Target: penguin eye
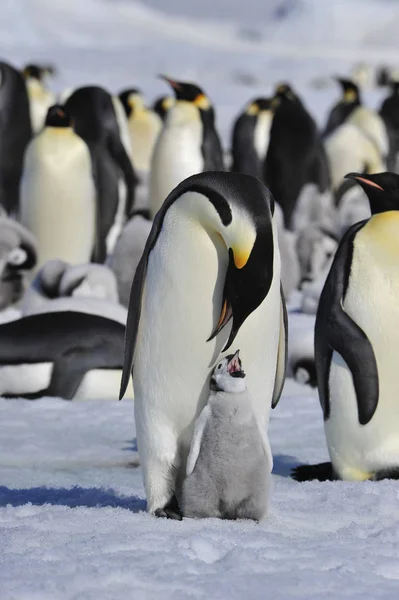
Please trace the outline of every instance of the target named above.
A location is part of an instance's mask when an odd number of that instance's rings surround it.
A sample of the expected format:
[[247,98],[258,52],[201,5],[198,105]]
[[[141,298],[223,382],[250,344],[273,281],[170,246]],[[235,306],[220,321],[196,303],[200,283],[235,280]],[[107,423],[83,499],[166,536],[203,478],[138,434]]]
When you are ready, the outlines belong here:
[[8,263],[14,266],[20,266],[26,261],[27,257],[27,253],[24,249],[20,248],[14,248],[9,254],[7,260]]
[[217,368],[220,369],[222,368],[222,366],[220,363]]

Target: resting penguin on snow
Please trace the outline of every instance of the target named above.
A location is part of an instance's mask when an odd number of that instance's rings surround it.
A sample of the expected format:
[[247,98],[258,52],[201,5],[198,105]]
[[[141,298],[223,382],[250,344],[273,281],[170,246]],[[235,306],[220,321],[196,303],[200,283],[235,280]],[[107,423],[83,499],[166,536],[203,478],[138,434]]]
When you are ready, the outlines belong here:
[[48,110],[53,105],[56,103],[56,95],[46,87],[46,78],[54,74],[54,69],[50,66],[41,66],[34,64],[29,64],[24,67],[22,72],[24,76],[29,98],[30,108],[30,114],[33,133],[37,133],[43,128]]
[[117,117],[115,106],[115,99],[103,88],[95,86],[87,86],[75,90],[65,101],[65,106],[73,119],[75,132],[85,141],[90,150],[93,165],[96,188],[97,215],[96,222],[96,243],[93,258],[94,262],[104,262],[107,252],[106,239],[118,215],[119,197],[119,177],[123,174],[126,190],[125,216],[129,215],[133,207],[137,180],[130,158],[121,139],[121,132]]
[[273,117],[273,100],[268,98],[261,97],[254,100],[248,105],[243,113],[239,115],[233,126],[232,141],[232,147],[233,163],[230,171],[247,173],[256,177],[261,180],[263,179],[263,163],[265,159],[268,147],[270,131]]
[[265,516],[267,509],[272,467],[273,463],[269,444],[264,433],[261,429],[252,408],[252,399],[247,389],[245,373],[237,350],[235,354],[228,355],[215,367],[210,380],[210,394],[207,403],[195,423],[194,432],[187,463],[187,476],[182,487],[182,512],[185,517],[213,517],[225,519],[252,519],[258,521]]
[[182,180],[191,175],[205,171],[216,171],[223,170],[223,157],[221,143],[215,127],[215,113],[210,101],[200,87],[190,83],[178,82],[166,77],[162,76],[171,86],[175,92],[176,100],[174,104],[168,111],[163,128],[157,140],[152,157],[149,185],[149,208],[153,219],[167,196]]
[[329,177],[327,161],[316,124],[299,99],[289,85],[284,84],[277,86],[274,100],[277,106],[270,130],[270,139],[264,167],[264,179],[274,197],[278,200],[284,214],[285,226],[289,229],[293,228],[293,216],[300,193],[306,184],[312,183],[317,186],[319,193],[324,193],[329,186]]
[[321,296],[315,327],[315,357],[320,400],[324,416],[325,435],[332,463],[298,467],[293,474],[297,480],[317,479],[374,480],[399,477],[399,420],[397,408],[399,390],[397,333],[399,325],[399,176],[390,172],[373,175],[351,174],[347,176],[356,179],[368,195],[373,216],[351,227],[341,241]]
[[24,160],[24,169],[21,185],[21,222],[36,236],[38,251],[38,268],[48,260],[56,258],[75,264],[90,262],[95,244],[96,212],[95,199],[95,190],[90,153],[86,143],[74,132],[69,114],[63,106],[55,105],[48,110],[44,129],[29,143]]
[[[138,445],[143,471],[148,511],[158,516],[180,518],[179,498],[195,421],[205,405],[208,397],[207,379],[216,363],[236,340],[247,360],[248,389],[253,399],[253,409],[262,429],[266,429],[271,405],[275,406],[280,396],[285,375],[286,353],[286,311],[280,283],[280,264],[273,198],[262,182],[248,175],[223,172],[208,172],[187,178],[168,196],[156,216],[132,285],[127,324],[124,373],[121,386],[121,398],[133,367],[135,395],[135,417]],[[154,363],[158,368],[154,378]]]

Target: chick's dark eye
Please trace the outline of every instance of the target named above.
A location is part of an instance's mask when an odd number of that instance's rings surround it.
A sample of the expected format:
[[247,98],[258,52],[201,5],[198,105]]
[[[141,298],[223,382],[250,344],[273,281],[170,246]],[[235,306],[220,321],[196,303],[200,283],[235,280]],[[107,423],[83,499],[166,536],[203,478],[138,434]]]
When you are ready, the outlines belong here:
[[221,369],[221,365],[218,365],[218,369]]

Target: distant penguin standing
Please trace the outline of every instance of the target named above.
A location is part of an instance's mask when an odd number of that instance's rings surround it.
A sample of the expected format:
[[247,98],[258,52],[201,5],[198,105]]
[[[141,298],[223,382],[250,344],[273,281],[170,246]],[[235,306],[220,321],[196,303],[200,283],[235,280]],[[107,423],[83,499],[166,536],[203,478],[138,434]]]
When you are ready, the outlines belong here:
[[323,412],[325,433],[331,462],[312,466],[299,466],[293,474],[297,480],[334,478],[355,481],[371,479],[399,478],[399,416],[397,408],[399,389],[397,332],[399,327],[399,308],[397,300],[399,293],[399,176],[392,173],[366,175],[353,173],[348,175],[359,183],[368,196],[372,217],[353,225],[342,238],[320,299],[315,328],[315,357],[320,400]]
[[149,512],[161,517],[180,518],[179,497],[195,420],[205,405],[209,394],[206,382],[216,362],[225,356],[235,339],[247,361],[248,388],[253,400],[253,409],[261,428],[267,428],[271,406],[277,405],[284,381],[286,358],[286,310],[280,282],[280,260],[273,197],[260,181],[248,175],[228,172],[206,172],[189,177],[176,187],[166,199],[156,216],[132,285],[127,324],[124,374],[121,386],[121,398],[132,369],[134,374],[135,414],[137,437]]
[[239,116],[234,123],[232,135],[232,150],[233,162],[231,170],[235,172],[242,172],[256,177],[261,180],[263,179],[263,163],[265,159],[269,143],[270,130],[273,117],[273,100],[261,97],[253,100]]
[[155,100],[152,106],[152,109],[161,119],[164,123],[168,110],[174,105],[175,101],[174,97],[170,96],[161,96]]
[[63,106],[55,105],[48,110],[44,129],[30,143],[25,154],[23,175],[21,185],[21,222],[36,236],[38,249],[38,269],[48,260],[56,258],[75,264],[90,262],[95,243],[96,208],[95,203],[96,195],[90,153],[86,143],[74,132],[69,114]]
[[25,79],[29,98],[32,129],[35,135],[43,128],[48,110],[53,105],[56,103],[56,95],[44,85],[47,77],[55,72],[51,66],[41,66],[33,64],[29,64],[24,67],[22,72]]
[[136,89],[128,89],[120,93],[119,96],[125,110],[128,120],[129,130],[132,149],[133,164],[138,171],[148,172],[150,168],[152,155],[155,143],[162,128],[162,120],[157,113],[145,106],[143,97],[140,91]]
[[383,102],[380,108],[379,113],[385,124],[388,133],[390,145],[390,149],[388,163],[388,168],[392,171],[399,172],[399,81],[390,81],[391,93]]
[[128,216],[133,208],[137,178],[130,159],[122,142],[120,130],[112,96],[103,88],[96,86],[87,86],[75,90],[66,100],[65,106],[73,119],[75,132],[85,141],[90,150],[93,166],[96,185],[97,214],[96,223],[96,242],[93,257],[94,262],[104,262],[107,254],[107,237],[117,218],[120,198],[119,183],[120,176],[123,175],[127,191],[124,215]]
[[190,83],[178,82],[166,77],[162,77],[172,86],[176,96],[176,102],[168,111],[163,128],[157,139],[152,158],[149,186],[149,206],[152,219],[159,210],[168,194],[182,181],[188,176],[205,171],[223,171],[223,157],[221,143],[215,127],[215,117],[214,110],[209,99],[199,87]]
[[187,475],[182,487],[182,508],[183,516],[188,517],[261,520],[267,512],[268,500],[273,462],[269,444],[266,440],[266,432],[261,429],[253,410],[251,396],[247,390],[245,373],[237,350],[235,354],[228,355],[215,367],[210,380],[210,394],[207,403],[195,423],[193,437],[187,462]]
[[19,208],[19,191],[24,152],[32,134],[30,118],[28,93],[22,74],[7,63],[0,62],[0,202],[10,216],[17,216]]
[[323,194],[329,186],[329,175],[327,159],[315,121],[307,111],[298,97],[289,85],[281,84],[276,88],[275,97],[276,108],[270,131],[270,139],[264,167],[264,179],[276,200],[280,204],[284,214],[285,226],[291,230],[293,226],[292,218],[301,192],[306,184],[311,183],[316,185],[319,193]]

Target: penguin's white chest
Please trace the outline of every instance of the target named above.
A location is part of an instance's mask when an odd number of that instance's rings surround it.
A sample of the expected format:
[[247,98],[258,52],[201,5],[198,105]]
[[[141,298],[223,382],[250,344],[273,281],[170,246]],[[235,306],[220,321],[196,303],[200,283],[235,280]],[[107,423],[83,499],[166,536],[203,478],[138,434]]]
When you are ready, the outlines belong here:
[[254,145],[258,156],[260,161],[262,161],[265,159],[269,143],[270,135],[270,131],[272,120],[272,115],[271,111],[261,111],[258,116],[257,121],[255,126],[254,137]]
[[[379,397],[377,409],[371,421],[365,425],[359,425],[356,396],[350,371],[340,356],[334,352],[330,373],[330,392],[331,414],[325,425],[327,441],[333,463],[342,476],[354,479],[365,479],[372,473],[386,466],[399,465],[399,349],[397,335],[399,328],[399,271],[399,219],[396,215],[391,218],[390,226],[370,235],[367,224],[356,236],[349,283],[344,303],[344,309],[366,334],[373,348],[377,364],[379,383]],[[372,219],[389,219],[385,214]]]
[[150,168],[152,155],[155,144],[162,127],[162,122],[158,115],[148,110],[142,110],[129,119],[129,129],[130,133],[133,158],[133,163],[136,168],[141,171],[148,172]]

